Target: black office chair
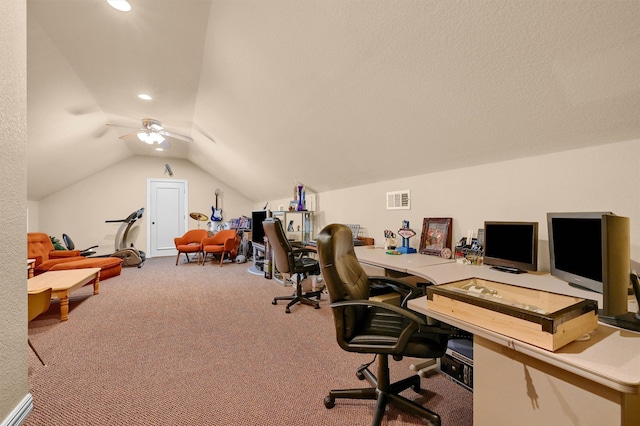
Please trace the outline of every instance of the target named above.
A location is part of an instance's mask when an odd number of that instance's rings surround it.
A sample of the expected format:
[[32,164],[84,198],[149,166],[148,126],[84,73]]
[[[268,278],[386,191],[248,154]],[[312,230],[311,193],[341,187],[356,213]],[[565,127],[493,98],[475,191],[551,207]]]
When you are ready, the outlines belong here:
[[[357,377],[361,380],[367,379],[372,387],[357,389],[331,390],[323,402],[327,408],[334,408],[336,398],[377,400],[372,425],[380,425],[388,402],[392,403],[404,410],[427,419],[434,425],[440,425],[439,415],[398,394],[410,387],[415,391],[420,390],[420,376],[414,375],[395,383],[390,383],[388,355],[399,361],[404,356],[422,358],[438,358],[445,354],[451,329],[406,309],[407,300],[423,295],[421,290],[406,283],[386,277],[367,277],[354,252],[352,232],[346,225],[332,224],[324,228],[317,237],[317,248],[321,270],[330,297],[338,343],[344,351],[375,354],[374,360],[357,368]],[[386,303],[369,300],[370,287],[374,283],[378,286],[383,283],[401,294],[402,300],[400,307]],[[368,368],[378,357],[377,378]]]
[[[319,275],[319,265],[316,259],[308,257],[308,254],[315,252],[315,250],[306,248],[294,248],[286,237],[281,221],[277,218],[268,218],[262,222],[265,235],[271,250],[276,269],[281,273],[287,273],[296,276],[296,289],[293,295],[276,297],[271,301],[275,306],[278,300],[291,300],[286,307],[286,313],[290,313],[290,307],[299,302],[305,304],[312,305],[315,309],[319,309],[319,301],[321,297],[321,290],[302,293],[302,281],[312,275]],[[310,300],[313,296],[318,300]]]
[[[67,250],[75,250],[75,245],[70,237],[66,234],[62,234],[63,240]],[[92,249],[99,247],[96,245],[83,250],[80,250],[80,255],[83,256],[90,256],[95,254],[97,252]]]

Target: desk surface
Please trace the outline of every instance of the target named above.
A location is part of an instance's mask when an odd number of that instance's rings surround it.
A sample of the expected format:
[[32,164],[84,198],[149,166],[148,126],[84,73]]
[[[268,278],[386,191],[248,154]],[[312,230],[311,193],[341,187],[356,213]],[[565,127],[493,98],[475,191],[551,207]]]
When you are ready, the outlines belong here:
[[441,264],[454,263],[455,261],[451,259],[445,259],[441,257],[416,253],[396,255],[388,255],[383,248],[370,246],[360,246],[355,248],[356,256],[360,262],[405,273],[411,270],[422,267],[427,267]]
[[594,292],[577,288],[547,273],[537,272],[514,274],[495,270],[485,265],[467,265],[459,263],[448,263],[425,267],[416,267],[408,268],[406,272],[426,279],[436,284],[443,284],[471,278],[478,278],[555,293],[563,294],[597,301],[600,309],[602,306],[602,295]]
[[[426,296],[408,302],[411,309],[460,328],[509,348],[621,392],[635,394],[640,393],[640,333],[624,330],[601,324],[591,334],[590,340],[581,342],[573,342],[554,352],[548,351],[440,313],[429,311]],[[494,270],[487,266],[466,265],[438,257],[418,254],[396,255],[388,255],[381,248],[356,247],[356,254],[361,262],[414,275],[428,280],[436,284],[442,284],[475,277],[541,290],[595,300],[602,306],[602,295],[573,287],[547,273],[535,273],[512,274]]]
[[408,307],[415,311],[460,328],[482,337],[560,368],[624,393],[640,393],[640,333],[620,329],[605,325],[599,325],[597,329],[592,332],[590,340],[580,342],[574,341],[554,352],[548,351],[444,314],[429,310],[426,296],[409,301]]

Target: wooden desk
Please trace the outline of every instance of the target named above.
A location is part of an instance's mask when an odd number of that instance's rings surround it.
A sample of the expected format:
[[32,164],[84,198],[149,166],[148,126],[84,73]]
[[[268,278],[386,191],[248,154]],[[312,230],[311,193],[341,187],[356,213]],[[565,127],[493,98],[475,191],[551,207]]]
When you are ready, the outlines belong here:
[[52,298],[60,298],[60,320],[65,322],[68,318],[69,308],[69,295],[77,289],[93,281],[93,295],[99,294],[99,284],[100,268],[87,268],[83,269],[54,271],[49,271],[28,280],[28,290],[29,292],[51,287],[52,289]]

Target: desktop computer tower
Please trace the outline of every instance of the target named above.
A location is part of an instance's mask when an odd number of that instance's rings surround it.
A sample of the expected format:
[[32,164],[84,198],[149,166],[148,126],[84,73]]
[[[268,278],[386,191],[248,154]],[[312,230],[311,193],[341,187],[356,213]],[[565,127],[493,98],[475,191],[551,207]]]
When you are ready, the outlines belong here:
[[449,341],[446,353],[438,361],[440,371],[447,377],[467,389],[473,392],[473,341],[469,339],[453,339]]

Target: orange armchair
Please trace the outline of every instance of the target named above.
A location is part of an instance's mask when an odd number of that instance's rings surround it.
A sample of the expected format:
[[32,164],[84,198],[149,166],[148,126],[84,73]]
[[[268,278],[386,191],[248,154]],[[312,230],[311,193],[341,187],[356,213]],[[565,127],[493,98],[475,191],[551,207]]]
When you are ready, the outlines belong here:
[[203,258],[202,265],[204,265],[208,254],[216,255],[220,254],[220,266],[222,266],[226,254],[231,259],[235,259],[240,242],[240,240],[235,230],[222,230],[211,237],[203,238],[201,246],[202,246]]
[[120,275],[122,267],[122,259],[115,257],[97,257],[95,258],[85,257],[80,254],[80,250],[55,250],[49,236],[45,233],[28,233],[27,238],[28,258],[35,259],[34,276],[49,271],[88,268],[93,268],[97,267],[101,268],[100,278],[101,282],[108,278]]
[[56,264],[86,259],[80,255],[80,250],[55,250],[50,238],[46,233],[28,233],[27,238],[28,258],[35,259],[35,275],[48,271]]
[[181,253],[184,253],[187,259],[187,262],[191,262],[189,254],[197,253],[198,258],[196,263],[200,263],[201,242],[208,234],[207,230],[201,229],[187,231],[183,236],[174,238],[174,242],[178,253],[176,259],[176,265],[178,265],[179,258]]

